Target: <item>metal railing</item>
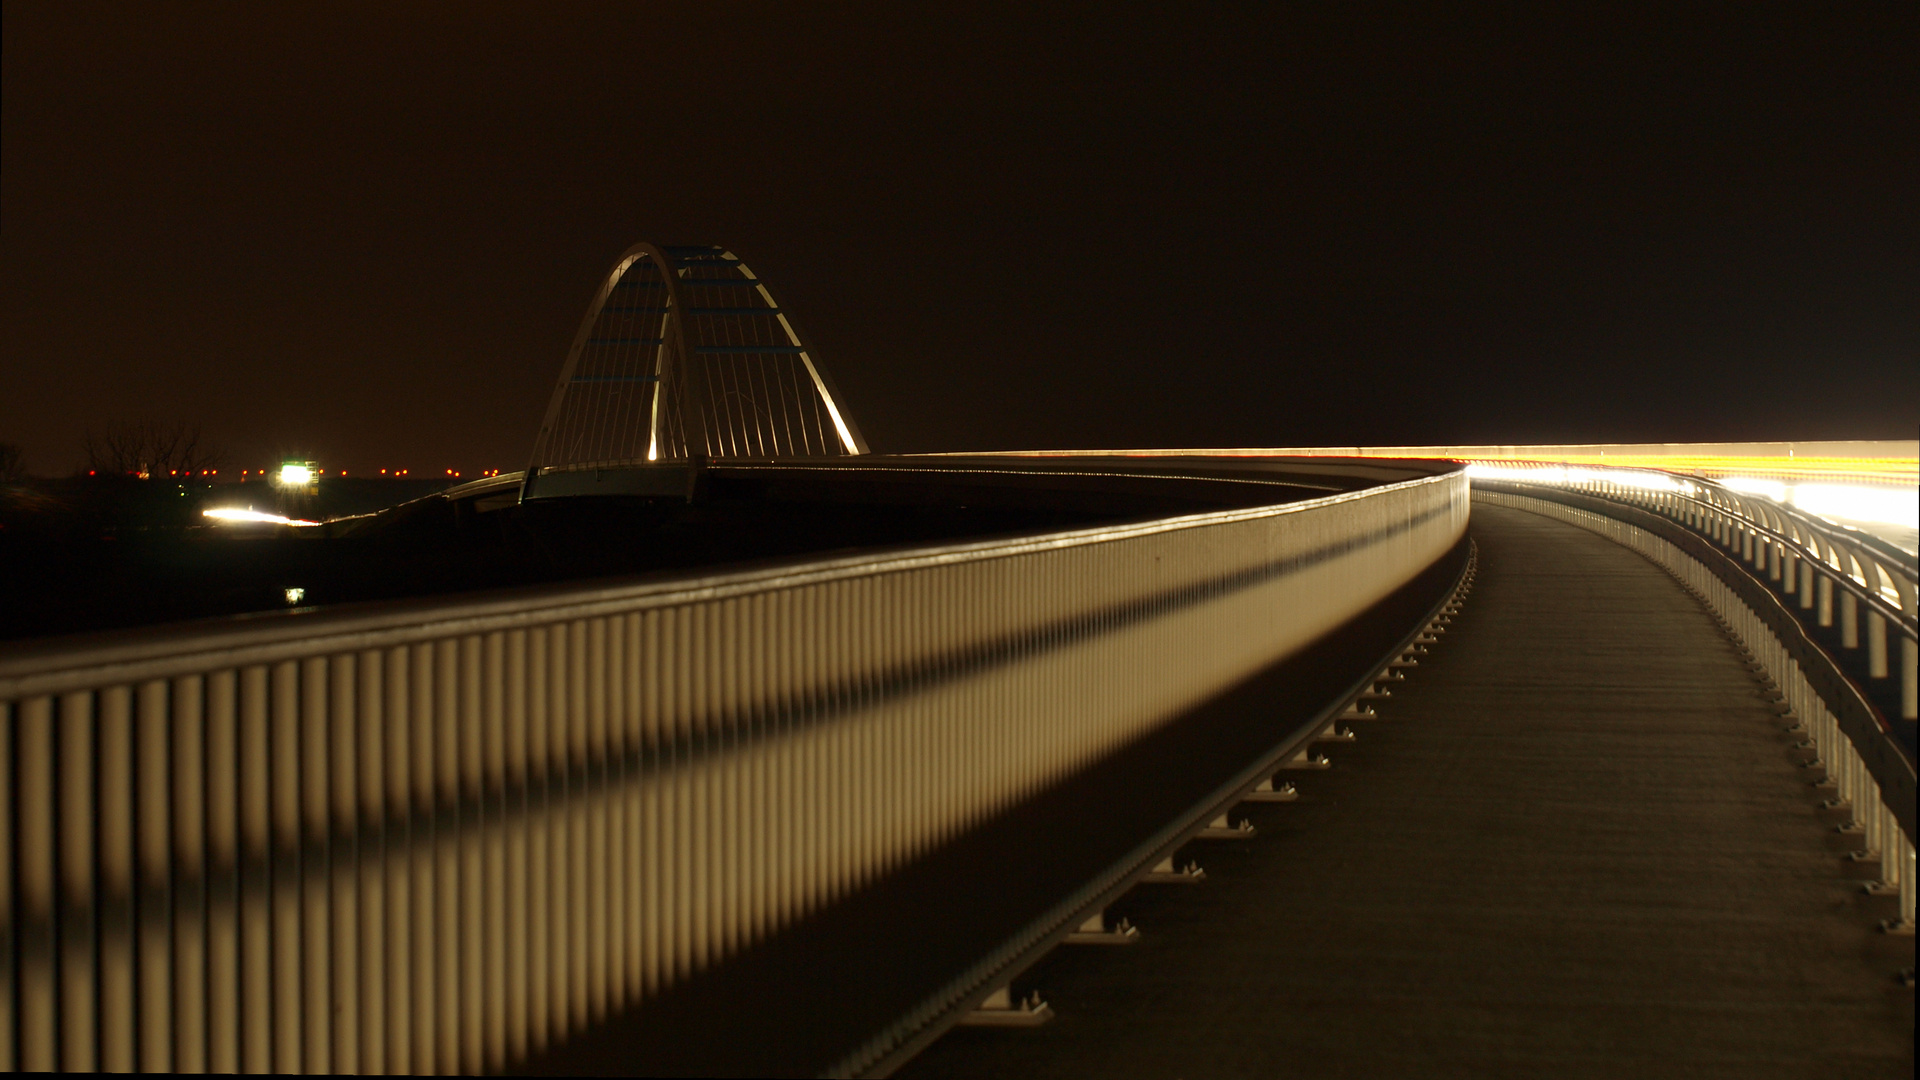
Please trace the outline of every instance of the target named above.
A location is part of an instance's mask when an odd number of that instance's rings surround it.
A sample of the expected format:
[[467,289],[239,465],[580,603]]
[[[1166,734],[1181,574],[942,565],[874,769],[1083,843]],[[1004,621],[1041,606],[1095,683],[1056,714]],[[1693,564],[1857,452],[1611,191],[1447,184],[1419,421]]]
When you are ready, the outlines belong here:
[[1425,570],[1464,534],[1468,512],[1466,477],[1456,472],[1326,498],[1119,526],[623,585],[585,584],[160,628],[0,653],[0,816],[0,1067],[45,1070],[448,1072],[506,1068],[674,985],[911,860],[1322,635]]
[[1890,694],[1889,715],[1912,721],[1920,714],[1920,624],[1916,618],[1916,558],[1871,535],[1831,525],[1767,498],[1736,492],[1714,482],[1647,470],[1594,470],[1540,466],[1532,470],[1525,482],[1596,494],[1658,513],[1708,539],[1768,580],[1798,608],[1800,620],[1821,628],[1837,628],[1841,650],[1864,650],[1864,669],[1869,680],[1897,678],[1897,692]]
[[1064,896],[921,1001],[897,1016],[883,1029],[819,1074],[825,1077],[888,1077],[996,992],[1006,996],[1014,977],[1068,939],[1073,928],[1085,929],[1089,916],[1101,920],[1107,906],[1144,880],[1152,878],[1156,865],[1171,866],[1175,852],[1250,797],[1263,801],[1293,798],[1292,785],[1278,781],[1289,758],[1304,764],[1314,742],[1349,722],[1378,717],[1361,699],[1370,692],[1383,698],[1397,679],[1392,665],[1412,658],[1421,641],[1442,632],[1471,587],[1478,555],[1469,540],[1448,588],[1414,625],[1357,681],[1259,757],[1139,841],[1130,850]]
[[[1912,933],[1915,915],[1915,773],[1912,759],[1883,725],[1856,684],[1844,676],[1821,647],[1805,634],[1799,615],[1788,606],[1796,594],[1783,597],[1761,584],[1766,569],[1792,557],[1807,567],[1811,554],[1756,555],[1747,538],[1763,535],[1752,519],[1734,519],[1728,507],[1697,498],[1594,480],[1534,488],[1475,480],[1474,501],[1519,508],[1577,525],[1636,551],[1669,572],[1712,611],[1765,675],[1785,718],[1793,720],[1814,754],[1819,786],[1831,795],[1824,808],[1852,815],[1839,831],[1854,836],[1859,847],[1847,857],[1855,863],[1878,864],[1881,877],[1868,891],[1898,894],[1898,917],[1882,926],[1890,932]],[[1651,525],[1685,523],[1690,531],[1663,538]],[[1721,574],[1709,562],[1717,558],[1733,564],[1736,556],[1753,568],[1753,574],[1725,564]],[[1575,489],[1587,498],[1550,497],[1555,489]],[[1899,616],[1897,609],[1870,615],[1883,621]],[[1648,515],[1635,524],[1634,510],[1618,504],[1628,504]]]

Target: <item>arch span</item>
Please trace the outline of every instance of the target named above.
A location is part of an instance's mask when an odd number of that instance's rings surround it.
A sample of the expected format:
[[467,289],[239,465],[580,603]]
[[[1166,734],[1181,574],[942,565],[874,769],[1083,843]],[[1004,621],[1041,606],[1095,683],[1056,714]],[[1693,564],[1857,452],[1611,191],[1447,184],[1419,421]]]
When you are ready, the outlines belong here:
[[530,479],[544,470],[601,469],[705,459],[818,457],[867,453],[856,423],[839,402],[829,374],[766,285],[731,251],[715,246],[664,247],[642,242],[625,251],[602,282],[574,339],[540,428],[527,474]]

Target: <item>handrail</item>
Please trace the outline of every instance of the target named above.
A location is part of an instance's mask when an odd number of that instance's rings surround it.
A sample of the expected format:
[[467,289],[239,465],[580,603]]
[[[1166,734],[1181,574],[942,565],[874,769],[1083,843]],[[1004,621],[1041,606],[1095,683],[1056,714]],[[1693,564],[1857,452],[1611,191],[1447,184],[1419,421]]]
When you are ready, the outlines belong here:
[[[1842,572],[1831,576],[1834,583],[1872,606],[1882,609],[1882,615],[1899,624],[1901,630],[1909,636],[1917,635],[1915,616],[1887,601],[1883,592],[1865,585],[1858,581],[1842,567],[1834,567]],[[1810,553],[1814,556],[1814,561],[1832,568],[1833,564],[1819,554],[1817,549],[1808,549],[1800,539],[1781,532],[1770,526],[1759,523],[1755,517],[1741,518],[1743,527],[1756,534]],[[1709,501],[1678,493],[1677,498],[1702,506],[1715,513],[1724,513],[1724,508]],[[1894,563],[1895,569],[1906,570],[1902,563]],[[1797,522],[1821,528],[1812,522],[1801,520]],[[1821,530],[1830,535],[1831,530]],[[1885,564],[1879,566],[1884,570]]]
[[1627,505],[1600,492],[1567,490],[1558,485],[1476,480],[1474,498],[1568,521],[1637,551],[1671,574],[1712,612],[1766,680],[1778,713],[1807,738],[1802,747],[1814,751],[1817,787],[1833,795],[1823,808],[1847,812],[1852,819],[1838,831],[1860,845],[1846,857],[1854,864],[1879,864],[1882,877],[1869,892],[1898,895],[1898,917],[1883,924],[1883,930],[1911,934],[1915,915],[1915,763],[1911,745],[1902,743],[1881,711],[1813,635],[1800,617],[1769,584],[1703,534],[1647,507]]
[[1383,652],[1368,672],[1267,751],[1161,827],[977,961],[821,1073],[825,1077],[887,1077],[955,1024],[960,1015],[978,1006],[994,986],[1003,986],[1062,941],[1069,931],[1137,885],[1155,863],[1170,858],[1207,823],[1242,801],[1263,781],[1271,780],[1284,760],[1306,747],[1356,703],[1363,692],[1378,685],[1395,659],[1403,657],[1440,614],[1463,594],[1478,555],[1467,539],[1467,557],[1461,561],[1446,590],[1390,649]]
[[433,1072],[499,1070],[555,1047],[609,1016],[652,1000],[1081,769],[1325,634],[1432,566],[1466,531],[1468,483],[1459,470],[1324,497],[1013,539],[866,553],[653,581],[575,584],[144,629],[0,648],[0,900],[1,1067],[52,1070]]
[[[1504,477],[1520,483],[1582,491],[1650,510],[1735,553],[1741,560],[1763,570],[1785,595],[1797,595],[1799,611],[1812,613],[1812,623],[1820,628],[1838,627],[1842,651],[1864,648],[1868,682],[1889,678],[1895,673],[1887,642],[1889,625],[1899,640],[1898,679],[1895,700],[1880,706],[1891,715],[1910,722],[1920,716],[1920,624],[1917,614],[1916,568],[1903,553],[1890,558],[1876,538],[1849,535],[1804,513],[1763,498],[1733,492],[1714,482],[1652,469],[1561,468],[1548,463],[1518,468],[1507,462],[1498,469],[1479,469],[1481,481]],[[1897,606],[1886,599],[1889,588],[1899,600]]]
[[1374,488],[1267,506],[1187,514],[1131,524],[1063,530],[1036,536],[930,545],[903,551],[819,557],[767,566],[611,584],[566,582],[500,590],[467,596],[414,598],[216,618],[166,627],[111,631],[35,641],[0,642],[0,700],[52,693],[103,681],[161,678],[210,666],[269,662],[312,654],[394,646],[459,634],[496,632],[623,611],[719,601],[767,591],[817,586],[874,576],[1059,551],[1230,524],[1278,518],[1369,498],[1390,487],[1410,489],[1452,480],[1455,474],[1441,474]]
[[[1720,480],[1648,467],[1624,466],[1565,466],[1548,461],[1528,462],[1505,461],[1492,466],[1492,471],[1522,473],[1567,470],[1576,478],[1567,482],[1610,484],[1609,477],[1657,477],[1657,486],[1642,490],[1675,494],[1721,510],[1713,503],[1690,495],[1690,488],[1699,488],[1741,508],[1749,520],[1761,521],[1772,515],[1826,539],[1833,545],[1867,549],[1873,559],[1889,572],[1890,582],[1896,575],[1910,582],[1920,579],[1920,559],[1873,534],[1832,524],[1798,509],[1762,496],[1736,491]],[[1806,544],[1795,535],[1788,539],[1798,547]],[[1545,482],[1532,477],[1514,476],[1525,482]]]
[[1756,516],[1771,512],[1810,531],[1841,543],[1869,548],[1888,565],[1910,579],[1920,575],[1920,565],[1916,565],[1916,556],[1873,534],[1835,525],[1799,509],[1766,497],[1736,490],[1727,486],[1724,481],[1701,477],[1687,477],[1690,482],[1739,506]]

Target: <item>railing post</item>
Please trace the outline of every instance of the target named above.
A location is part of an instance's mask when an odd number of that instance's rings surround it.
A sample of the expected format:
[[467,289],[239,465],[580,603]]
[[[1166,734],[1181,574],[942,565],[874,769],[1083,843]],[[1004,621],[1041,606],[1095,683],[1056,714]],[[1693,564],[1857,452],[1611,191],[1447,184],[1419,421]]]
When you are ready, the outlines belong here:
[[1818,578],[1818,626],[1827,627],[1833,626],[1833,580],[1831,574],[1823,571]]
[[1847,649],[1859,648],[1857,597],[1849,590],[1843,590],[1841,596],[1841,630],[1842,646]]
[[1886,619],[1877,612],[1871,612],[1868,617],[1868,632],[1869,675],[1873,678],[1885,678],[1888,673],[1886,646]]
[[1902,850],[1899,859],[1900,875],[1898,884],[1900,891],[1900,920],[1909,926],[1914,922],[1916,902],[1916,849],[1910,838],[1903,837],[1901,841]]
[[1920,677],[1920,646],[1914,639],[1902,637],[1902,694],[1901,717],[1906,720],[1920,719],[1920,685],[1916,685]]
[[1799,605],[1802,610],[1811,610],[1815,607],[1814,586],[1814,569],[1811,561],[1803,557],[1799,560],[1800,566],[1800,576]]

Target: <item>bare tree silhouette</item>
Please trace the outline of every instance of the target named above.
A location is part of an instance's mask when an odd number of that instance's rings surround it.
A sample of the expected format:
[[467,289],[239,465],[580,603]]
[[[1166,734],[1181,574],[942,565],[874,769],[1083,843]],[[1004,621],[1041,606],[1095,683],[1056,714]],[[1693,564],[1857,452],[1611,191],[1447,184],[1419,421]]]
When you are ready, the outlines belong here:
[[0,442],[0,482],[12,482],[24,478],[24,456],[22,448],[14,443]]
[[181,423],[169,425],[150,420],[122,425],[99,432],[88,432],[85,441],[88,468],[102,474],[156,477],[177,473],[197,473],[218,467],[223,455],[203,442],[200,426]]

